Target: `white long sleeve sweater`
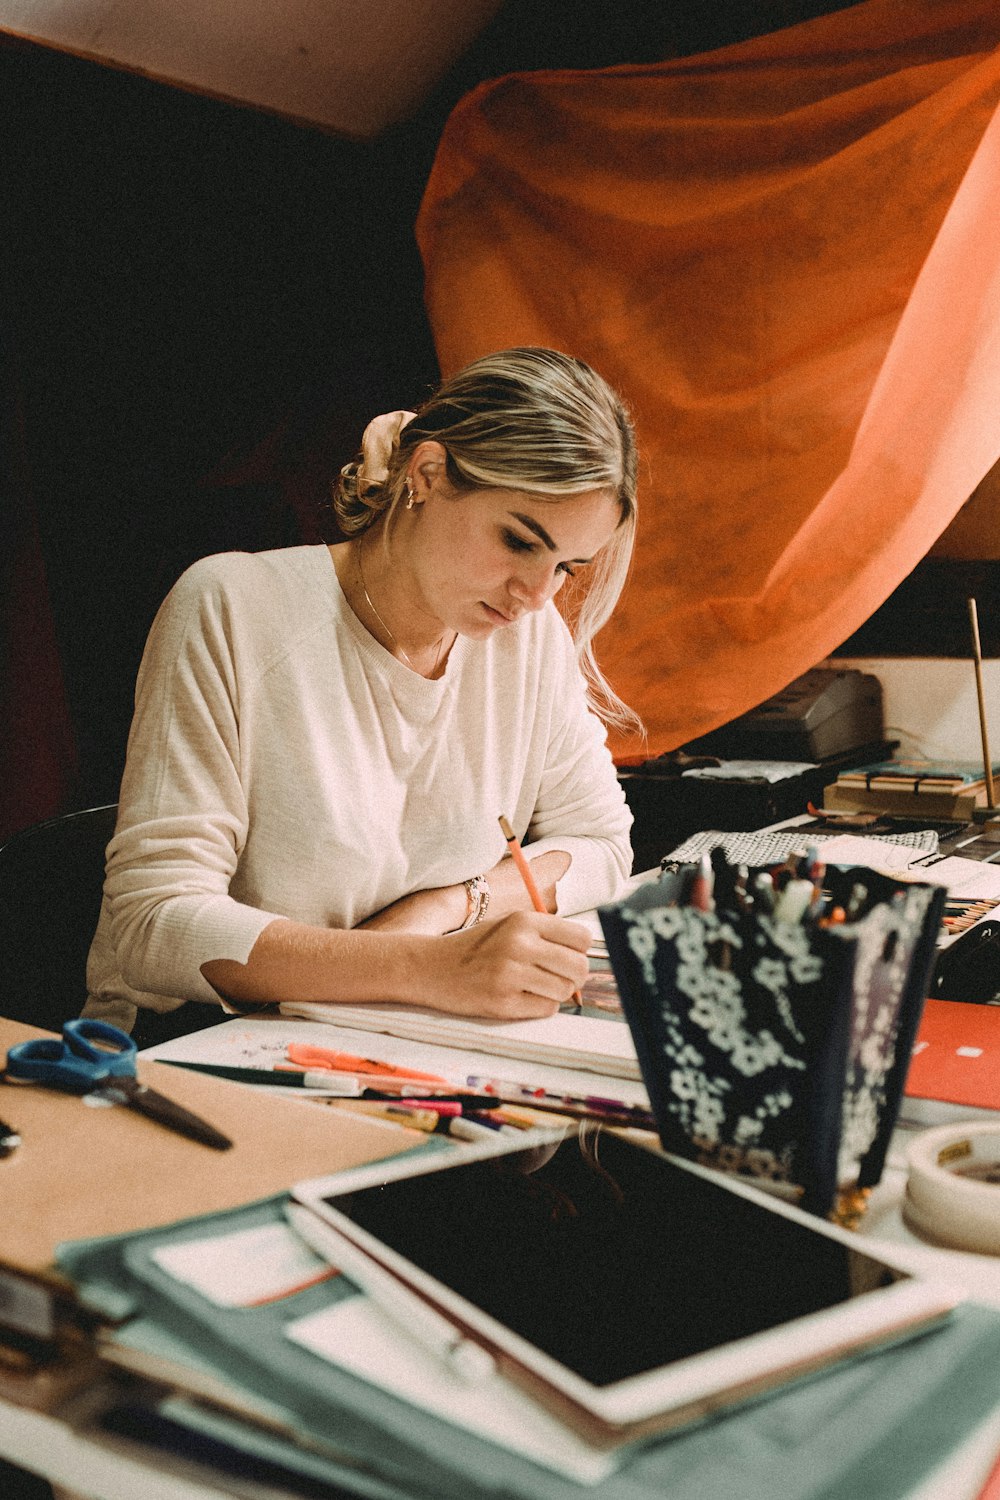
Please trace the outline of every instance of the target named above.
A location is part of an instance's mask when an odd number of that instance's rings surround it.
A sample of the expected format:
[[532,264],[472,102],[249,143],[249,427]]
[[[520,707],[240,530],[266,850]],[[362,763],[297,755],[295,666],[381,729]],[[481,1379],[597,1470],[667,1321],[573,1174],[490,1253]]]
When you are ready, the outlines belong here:
[[441,680],[429,681],[402,665],[364,630],[343,595],[326,545],[203,558],[176,583],[154,622],[140,670],[116,833],[109,847],[104,902],[88,965],[88,1012],[131,1027],[137,1004],[165,1011],[188,999],[219,1001],[200,968],[210,958],[246,961],[259,934],[276,916],[344,930],[412,891],[455,884],[492,867],[506,850],[497,817],[504,811],[535,854],[565,849],[573,860],[557,891],[559,912],[574,913],[614,897],[630,867],[628,813],[599,722],[588,710],[568,631],[553,605],[480,642],[458,637]]

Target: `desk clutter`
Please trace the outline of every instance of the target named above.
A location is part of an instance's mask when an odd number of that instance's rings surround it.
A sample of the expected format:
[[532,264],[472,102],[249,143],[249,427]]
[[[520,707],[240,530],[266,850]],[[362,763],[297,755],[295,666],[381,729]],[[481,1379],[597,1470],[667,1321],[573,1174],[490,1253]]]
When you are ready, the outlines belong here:
[[[295,1101],[339,1077],[386,1094],[460,1079],[441,1059],[465,1057],[444,1047],[283,1017],[234,1020],[159,1048],[163,1063],[139,1058],[140,1076],[226,1130],[235,1145],[216,1153],[124,1110],[88,1108],[80,1097],[14,1083],[2,1087],[3,1111],[23,1137],[0,1168],[9,1172],[0,1266],[20,1289],[39,1287],[54,1314],[54,1347],[95,1350],[98,1363],[79,1411],[71,1389],[62,1396],[67,1419],[127,1456],[157,1450],[165,1459],[300,1492],[304,1485],[377,1500],[563,1500],[586,1491],[613,1500],[729,1500],[735,1473],[745,1500],[781,1493],[803,1500],[903,1500],[926,1466],[964,1440],[993,1406],[992,1372],[1000,1355],[1000,1315],[964,1304],[916,1339],[891,1347],[859,1349],[806,1384],[791,1383],[670,1433],[596,1444],[522,1387],[499,1376],[465,1384],[402,1331],[398,1314],[294,1240],[287,1218],[288,1188],[304,1175],[333,1173],[346,1188],[375,1156],[402,1163],[484,1160],[500,1149],[529,1164],[538,1142],[575,1141],[576,1124],[493,1143],[457,1141],[347,1114],[342,1107]],[[461,1080],[496,1095],[527,1089],[537,1104],[540,1078],[568,1115],[570,1079],[589,1124],[594,1166],[614,1175],[613,1133],[601,1119],[610,1104],[646,1099],[642,1084],[619,1077],[614,1100],[593,1093],[584,1073],[479,1052]],[[273,1082],[252,1092],[236,1080],[164,1064],[185,1054],[206,1068],[299,1066],[285,1099]],[[671,1263],[666,1298],[697,1331],[699,1299]],[[727,1236],[735,1264],[722,1275],[738,1306],[745,1303],[739,1235]],[[0,1045],[7,1049],[40,1034],[0,1022]],[[8,1325],[0,1340],[27,1355],[32,1343]],[[820,1227],[819,1219],[786,1206],[780,1212]],[[890,1388],[899,1398],[872,1403],[872,1391]],[[628,1034],[620,1018],[589,1021]],[[11,1375],[0,1377],[0,1395],[17,1388]],[[78,1170],[65,1172],[70,1139]],[[780,1282],[787,1259],[771,1256]],[[315,1067],[325,1051],[337,1066]],[[963,1399],[953,1400],[958,1371]]]
[[[304,1171],[324,1172],[412,1149],[427,1139],[422,1133],[407,1129],[387,1131],[379,1123],[346,1118],[334,1133],[320,1111],[303,1111],[283,1097],[252,1097],[235,1085],[139,1058],[138,1079],[226,1136],[233,1145],[216,1151],[133,1111],[87,1095],[54,1089],[5,1074],[0,1082],[0,1109],[19,1142],[0,1163],[3,1219],[0,1235],[0,1332],[22,1339],[27,1353],[80,1335],[92,1322],[74,1297],[72,1285],[54,1269],[55,1245],[69,1237],[116,1235],[146,1225],[240,1205],[284,1188]],[[0,1017],[0,1057],[9,1058],[20,1046],[44,1042],[48,1050],[61,1050],[58,1038]]]
[[669,846],[706,827],[721,826],[731,830],[751,830],[806,813],[809,804],[820,802],[824,788],[841,769],[890,755],[896,742],[885,739],[881,685],[874,676],[854,670],[814,668],[744,715],[679,749],[650,758],[630,758],[619,762],[619,779],[636,822],[633,831],[637,870],[649,868]]
[[[762,834],[703,834],[672,853],[661,873],[592,917],[591,978],[578,1004],[543,1023],[427,1023],[427,1013],[400,1007],[321,1007],[237,1020],[169,1042],[138,1062],[140,1078],[232,1139],[230,1151],[212,1151],[127,1110],[89,1107],[81,1097],[15,1081],[0,1086],[10,1145],[0,1165],[8,1213],[0,1238],[0,1343],[27,1361],[37,1352],[88,1349],[97,1366],[80,1409],[64,1394],[66,1417],[125,1455],[148,1453],[267,1486],[387,1500],[560,1500],[591,1492],[609,1500],[730,1500],[736,1480],[742,1500],[901,1500],[994,1409],[1000,1314],[939,1295],[932,1278],[912,1277],[918,1306],[901,1342],[886,1345],[877,1319],[854,1303],[855,1345],[817,1353],[810,1381],[764,1367],[749,1330],[718,1325],[715,1309],[743,1309],[813,1261],[824,1241],[867,1268],[840,1280],[899,1292],[891,1251],[842,1228],[880,1178],[941,936],[954,945],[989,917],[961,893],[967,866],[932,829],[863,840],[821,829],[807,853],[801,828]],[[552,1204],[574,1230],[545,1294],[591,1334],[602,1325],[572,1304],[571,1292],[612,1310],[626,1358],[637,1342],[621,1333],[629,1315],[651,1325],[661,1304],[686,1340],[721,1338],[740,1379],[659,1417],[600,1426],[494,1359],[452,1365],[451,1341],[384,1284],[385,1266],[337,1258],[320,1236],[301,1234],[289,1195],[316,1202],[316,1178],[360,1203],[365,1183],[457,1183],[460,1169],[509,1160],[532,1205]],[[656,1138],[713,1200],[697,1211],[672,1180],[660,1229],[632,1226],[619,1202],[632,1156],[666,1166]],[[389,1222],[429,1226],[429,1249],[464,1246],[463,1214],[428,1203]],[[767,1235],[726,1225],[734,1202],[805,1238],[795,1249],[763,1251]],[[504,1197],[497,1183],[470,1217],[499,1235]],[[535,1263],[525,1231],[494,1245],[494,1261]],[[628,1224],[588,1291],[587,1234],[599,1245]],[[1000,1022],[997,1008],[932,1001],[955,1015]],[[8,1052],[40,1033],[0,1021],[0,1046]],[[653,1259],[633,1276],[631,1239]],[[595,1192],[592,1209],[572,1196],[583,1179]],[[87,1169],[67,1175],[67,1141]],[[947,1092],[940,1082],[922,1084],[929,1104]],[[544,1284],[523,1266],[513,1284]],[[564,1147],[581,1158],[566,1178]],[[670,1224],[688,1241],[666,1248]],[[545,1320],[528,1313],[531,1341]],[[634,1290],[632,1313],[614,1299]],[[17,1384],[0,1372],[0,1397]]]
[[[1000,1313],[965,1303],[920,1336],[839,1361],[811,1381],[794,1383],[669,1434],[610,1448],[589,1444],[543,1405],[496,1373],[468,1380],[447,1371],[343,1275],[324,1276],[322,1265],[310,1267],[297,1285],[251,1304],[219,1306],[204,1281],[213,1243],[221,1254],[288,1234],[284,1196],[218,1215],[99,1242],[75,1241],[58,1252],[63,1272],[120,1320],[103,1341],[106,1385],[88,1398],[93,1429],[127,1455],[150,1443],[183,1458],[213,1458],[243,1479],[285,1483],[293,1493],[332,1493],[375,1500],[570,1500],[573,1495],[596,1494],[607,1500],[729,1500],[736,1475],[741,1500],[771,1500],[776,1493],[802,1500],[902,1500],[930,1465],[968,1437],[995,1405],[995,1371],[1000,1352]],[[893,1399],[872,1399],[890,1389]]]

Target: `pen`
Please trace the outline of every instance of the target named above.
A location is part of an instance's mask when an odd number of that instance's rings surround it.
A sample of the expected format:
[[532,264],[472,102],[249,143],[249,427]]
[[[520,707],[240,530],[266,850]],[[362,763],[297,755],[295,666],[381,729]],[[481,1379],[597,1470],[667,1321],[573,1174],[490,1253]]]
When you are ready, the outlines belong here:
[[[507,842],[510,852],[535,911],[542,914],[547,914],[547,908],[542,898],[518,839],[508,819],[502,813],[498,819],[504,837]],[[574,990],[571,998],[577,1006],[582,1005],[582,996],[578,990]]]
[[502,1120],[495,1120],[484,1114],[478,1118],[463,1116],[448,1120],[448,1134],[457,1139],[473,1142],[491,1138],[499,1131],[508,1128]]
[[506,1080],[470,1075],[466,1080],[470,1087],[492,1095],[503,1103],[520,1104],[544,1111],[553,1111],[580,1117],[601,1119],[608,1123],[629,1124],[639,1128],[656,1129],[655,1122],[651,1111],[643,1105],[633,1105],[621,1100],[590,1095],[563,1094],[534,1085],[514,1083]]
[[777,896],[773,914],[776,920],[789,923],[800,922],[809,910],[814,900],[814,883],[807,878],[791,877]]
[[[305,1075],[316,1081],[314,1087],[334,1094],[340,1081],[344,1081],[343,1097],[381,1097],[447,1097],[458,1092],[460,1087],[444,1079],[438,1084],[430,1084],[422,1080],[406,1076],[396,1077],[368,1074],[354,1074],[330,1070]],[[302,1076],[289,1072],[286,1077]]]
[[[464,1140],[478,1140],[491,1137],[504,1128],[504,1120],[491,1118],[493,1109],[466,1116],[459,1106],[445,1105],[441,1111],[429,1106],[430,1101],[418,1100],[410,1102],[355,1098],[335,1098],[324,1101],[330,1105],[345,1112],[376,1118],[431,1134],[442,1134]],[[458,1114],[449,1113],[452,1108],[458,1109]]]
[[498,1113],[503,1124],[518,1130],[543,1129],[550,1130],[575,1123],[575,1118],[565,1112],[549,1109],[540,1109],[510,1106],[505,1103]]
[[374,1089],[365,1089],[359,1098],[371,1100],[390,1100],[397,1103],[436,1110],[439,1114],[456,1116],[470,1112],[499,1109],[501,1102],[496,1096],[467,1093],[414,1095],[390,1093]]
[[544,1099],[567,1104],[588,1105],[627,1113],[636,1110],[644,1111],[644,1106],[632,1105],[620,1100],[584,1094],[559,1093],[540,1085],[516,1082],[479,1075],[468,1075],[466,1081],[470,1088],[477,1089],[480,1093],[492,1096],[504,1102],[533,1105]]
[[775,901],[775,892],[773,876],[768,872],[764,871],[758,873],[753,877],[752,886],[752,901],[762,914],[768,915],[773,913]]
[[178,1059],[156,1059],[169,1065],[249,1084],[289,1087],[317,1090],[343,1097],[358,1096],[363,1086],[357,1076],[325,1070],[304,1071],[295,1069],[242,1067],[231,1065],[191,1062]]
[[531,1107],[540,1111],[549,1112],[576,1120],[594,1120],[606,1125],[654,1131],[658,1128],[652,1112],[637,1106],[625,1106],[620,1109],[592,1104],[586,1104],[570,1100],[545,1099],[531,1101]]
[[450,1092],[442,1093],[440,1087],[414,1082],[410,1077],[386,1078],[376,1075],[379,1087],[370,1087],[371,1074],[359,1075],[336,1072],[332,1070],[302,1071],[291,1069],[259,1069],[220,1064],[197,1063],[165,1058],[159,1060],[174,1066],[246,1083],[301,1088],[328,1096],[373,1100],[388,1100],[398,1103],[410,1103],[444,1112],[443,1106],[454,1105],[456,1114],[471,1109],[483,1110],[498,1107],[500,1100],[490,1095],[475,1096],[470,1091],[448,1088]]
[[370,1300],[405,1332],[439,1360],[449,1372],[467,1383],[477,1383],[494,1373],[495,1363],[487,1350],[466,1336],[442,1314],[344,1236],[304,1206],[289,1201],[285,1206],[286,1218],[299,1237],[324,1260],[346,1274]]

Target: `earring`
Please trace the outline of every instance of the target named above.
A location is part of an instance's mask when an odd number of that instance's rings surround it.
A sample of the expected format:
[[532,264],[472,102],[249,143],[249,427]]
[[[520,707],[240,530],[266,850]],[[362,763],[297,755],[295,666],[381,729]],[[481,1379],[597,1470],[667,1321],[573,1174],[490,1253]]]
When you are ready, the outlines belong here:
[[412,511],[415,501],[415,497],[413,483],[411,478],[407,475],[406,482],[406,489],[407,499],[405,508]]

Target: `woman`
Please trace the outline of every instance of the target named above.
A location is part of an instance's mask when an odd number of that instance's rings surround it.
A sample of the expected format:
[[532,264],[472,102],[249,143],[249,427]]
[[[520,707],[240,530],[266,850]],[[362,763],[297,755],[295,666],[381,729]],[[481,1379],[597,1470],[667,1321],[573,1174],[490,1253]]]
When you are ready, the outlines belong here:
[[[169,1012],[190,999],[234,1008],[280,1000],[410,1002],[454,1012],[513,1019],[551,1014],[586,979],[588,929],[562,916],[614,897],[630,867],[629,817],[595,710],[618,721],[628,714],[595,667],[590,641],[612,610],[627,571],[635,525],[636,455],[632,427],[619,399],[585,364],[549,350],[527,348],[487,356],[446,382],[419,412],[377,419],[365,434],[363,463],[345,468],[334,496],[343,543],[203,558],[178,581],[156,618],[143,660],[100,921],[90,955],[87,1012],[132,1029],[137,1007]],[[497,823],[504,813],[522,838],[548,912],[534,912]],[[575,591],[575,645],[552,599],[568,580]]]

